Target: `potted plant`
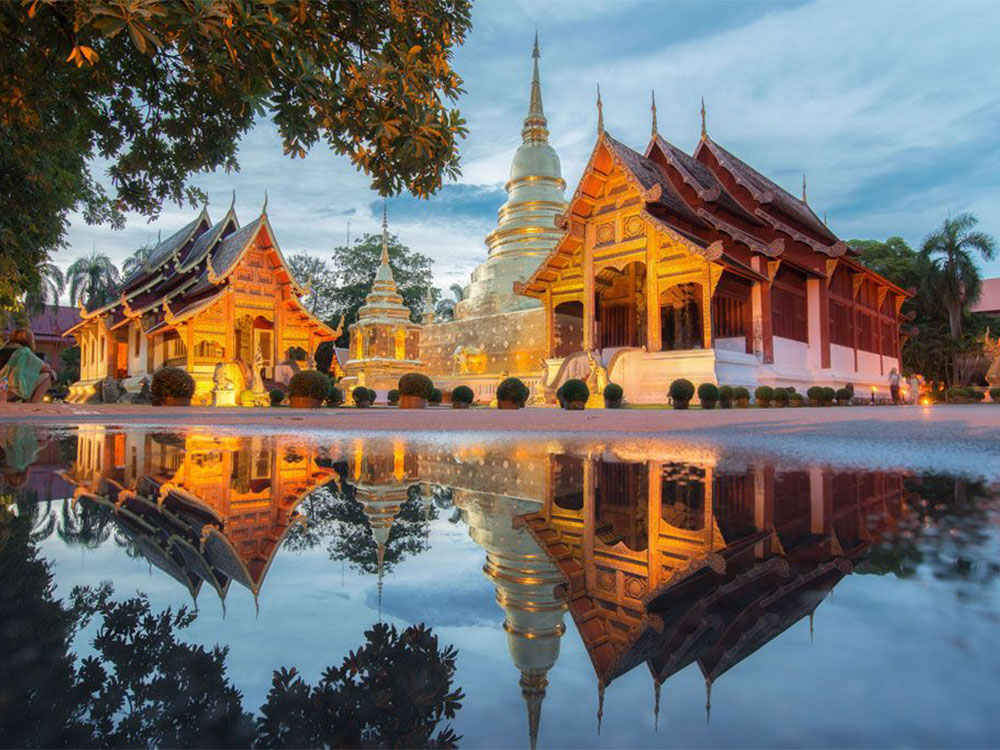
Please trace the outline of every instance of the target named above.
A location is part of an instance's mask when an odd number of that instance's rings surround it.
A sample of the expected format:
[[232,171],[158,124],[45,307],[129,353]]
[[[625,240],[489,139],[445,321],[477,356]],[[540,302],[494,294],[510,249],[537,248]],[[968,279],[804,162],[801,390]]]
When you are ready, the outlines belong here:
[[810,406],[817,407],[822,405],[824,394],[823,387],[814,385],[807,389],[807,396]]
[[613,383],[608,383],[605,387],[602,394],[604,399],[605,408],[614,409],[621,408],[623,400],[623,389],[620,385]]
[[363,386],[357,386],[352,392],[352,398],[356,408],[370,408],[376,399],[376,394],[373,390]]
[[728,409],[732,407],[734,397],[734,389],[732,386],[724,385],[719,387],[719,407],[723,409]]
[[440,406],[442,402],[443,396],[442,391],[436,387],[432,389],[431,395],[428,400],[429,404],[436,406]]
[[285,393],[280,389],[274,388],[269,391],[270,407],[279,407],[285,398]]
[[568,410],[583,410],[590,396],[589,388],[585,382],[579,379],[575,379],[571,378],[562,385],[557,392],[557,399],[561,408]]
[[840,388],[835,393],[836,403],[841,406],[849,406],[851,399],[851,392],[846,388]]
[[335,408],[340,406],[344,403],[345,399],[343,391],[335,385],[332,379],[331,379],[326,401],[327,406]]
[[392,389],[388,391],[387,398],[387,403],[391,406],[397,406],[400,398],[400,393],[398,389]]
[[150,390],[152,404],[160,406],[190,406],[196,387],[193,377],[182,368],[166,366],[156,371],[153,376]]
[[461,385],[453,389],[451,396],[452,406],[453,409],[468,409],[474,401],[474,393],[469,386]]
[[292,408],[319,408],[328,395],[329,389],[329,379],[327,375],[316,370],[304,370],[293,375],[289,383],[289,400]]
[[748,389],[739,385],[738,387],[733,388],[733,398],[738,409],[739,408],[748,408],[750,403],[750,393]]
[[831,387],[827,386],[822,388],[823,396],[823,405],[828,406],[832,405],[835,400],[836,396],[835,390]]
[[711,383],[703,383],[698,386],[697,391],[701,407],[704,409],[714,409],[719,399],[719,390],[717,386]]
[[502,409],[514,409],[523,408],[529,396],[530,392],[526,385],[520,379],[513,377],[509,377],[501,382],[498,386],[496,392],[497,408]]
[[797,392],[789,394],[789,405],[794,408],[803,407],[804,399],[803,395]]
[[420,373],[411,372],[403,375],[398,382],[398,389],[400,393],[399,408],[425,408],[427,401],[431,398],[434,388],[433,383],[429,377]]
[[790,394],[785,388],[780,387],[775,389],[773,394],[772,405],[777,408],[782,408],[788,405]]
[[770,407],[773,400],[775,392],[772,387],[765,385],[760,385],[754,391],[755,402],[758,407],[765,408]]
[[672,381],[669,387],[669,394],[674,409],[687,409],[690,401],[696,392],[693,384],[689,380],[681,378]]

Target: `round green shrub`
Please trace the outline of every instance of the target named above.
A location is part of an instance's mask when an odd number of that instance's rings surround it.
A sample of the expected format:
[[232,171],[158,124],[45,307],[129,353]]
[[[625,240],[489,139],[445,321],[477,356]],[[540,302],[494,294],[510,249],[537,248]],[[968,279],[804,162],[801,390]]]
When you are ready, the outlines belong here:
[[337,407],[343,404],[345,400],[344,394],[341,388],[337,387],[331,379],[326,400],[327,405],[333,407]]
[[835,399],[836,393],[832,387],[827,386],[822,388],[823,397],[822,399],[824,403],[832,403]]
[[322,402],[327,398],[330,386],[328,376],[316,370],[304,370],[294,374],[289,383],[289,395],[312,398]]
[[789,394],[789,403],[794,403],[799,406],[803,403],[804,399],[803,395],[797,392]]
[[732,386],[724,385],[719,387],[718,391],[719,393],[719,401],[725,403],[730,402],[736,398],[735,394],[735,390]]
[[755,400],[758,404],[767,405],[774,399],[774,390],[772,387],[765,385],[760,385],[755,389],[754,394]]
[[709,402],[713,403],[719,401],[719,389],[715,384],[709,383],[703,383],[698,386],[697,391],[699,399],[702,403]]
[[180,398],[191,398],[194,394],[196,385],[192,376],[183,369],[178,367],[165,366],[156,371],[153,376],[150,391],[152,399],[156,401],[169,397]]
[[967,388],[968,396],[970,399],[976,402],[982,402],[985,398],[986,392],[977,388]]
[[811,402],[822,402],[824,399],[824,389],[820,386],[812,386],[807,389],[807,396]]
[[733,398],[738,401],[743,400],[748,400],[750,397],[750,393],[748,389],[742,386],[738,386],[733,389]]
[[669,395],[675,401],[687,402],[691,400],[695,393],[695,387],[689,380],[681,378],[672,381],[669,387]]
[[622,400],[624,391],[622,387],[615,383],[608,383],[603,390],[603,397],[605,401],[611,401],[613,402]]
[[452,401],[459,403],[472,404],[474,400],[474,393],[470,387],[463,385],[459,385],[452,392]]
[[431,396],[428,398],[428,402],[432,404],[441,404],[443,397],[442,391],[436,387],[432,389]]
[[399,403],[400,391],[397,389],[390,389],[387,394],[387,402],[391,405]]
[[846,388],[840,388],[835,392],[835,397],[838,402],[849,402],[852,397],[851,391]]
[[275,388],[269,391],[269,396],[270,402],[272,406],[276,406],[280,405],[285,398],[285,393],[281,389]]
[[570,379],[565,382],[561,388],[562,396],[561,400],[563,403],[576,402],[586,402],[590,396],[589,388],[585,382],[579,379]]
[[515,377],[509,377],[501,382],[496,389],[496,397],[498,401],[504,401],[517,403],[523,405],[529,397],[530,391],[526,385],[519,379]]
[[993,403],[997,403],[1000,404],[1000,387],[993,387],[989,389],[989,393]]
[[786,404],[788,403],[790,396],[789,392],[784,388],[777,388],[774,392],[773,400],[775,403]]
[[398,385],[398,389],[401,395],[410,396],[414,396],[428,400],[431,398],[434,388],[433,383],[430,378],[423,374],[419,373],[408,373],[399,378]]
[[352,391],[352,398],[356,405],[363,402],[373,403],[376,401],[377,395],[374,390],[368,388],[363,386],[359,386]]

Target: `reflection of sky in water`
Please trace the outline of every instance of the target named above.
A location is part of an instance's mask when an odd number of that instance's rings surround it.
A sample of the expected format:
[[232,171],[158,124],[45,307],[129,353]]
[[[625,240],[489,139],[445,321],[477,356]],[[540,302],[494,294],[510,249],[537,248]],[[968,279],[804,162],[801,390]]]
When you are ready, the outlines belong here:
[[[912,578],[854,574],[843,578],[816,611],[812,643],[807,616],[720,676],[712,686],[711,724],[706,725],[704,678],[694,663],[668,678],[662,687],[659,732],[653,730],[654,681],[644,663],[615,680],[606,690],[601,735],[597,736],[597,679],[578,629],[567,612],[559,659],[551,672],[541,720],[539,747],[768,746],[981,746],[994,744],[1000,672],[1000,611],[995,582],[950,581],[923,565]],[[244,707],[253,711],[264,702],[274,668],[295,665],[310,682],[365,641],[363,633],[379,616],[375,575],[361,574],[349,564],[329,560],[325,543],[306,551],[279,550],[262,584],[257,614],[250,591],[234,583],[227,594],[225,618],[216,594],[207,585],[199,592],[199,618],[180,638],[204,644],[229,645],[228,676],[244,695]],[[422,621],[431,626],[443,644],[458,648],[458,670],[454,683],[466,693],[454,724],[464,747],[524,746],[528,737],[526,713],[493,585],[483,574],[485,552],[471,539],[465,522],[449,523],[450,510],[438,510],[430,525],[428,550],[398,560],[384,580],[381,617],[400,626]],[[191,602],[184,586],[109,541],[96,549],[68,547],[54,535],[41,544],[42,555],[53,563],[58,595],[66,596],[74,585],[112,580],[119,598],[141,590],[149,595],[154,610]],[[976,560],[998,562],[995,500],[989,537],[980,544]]]

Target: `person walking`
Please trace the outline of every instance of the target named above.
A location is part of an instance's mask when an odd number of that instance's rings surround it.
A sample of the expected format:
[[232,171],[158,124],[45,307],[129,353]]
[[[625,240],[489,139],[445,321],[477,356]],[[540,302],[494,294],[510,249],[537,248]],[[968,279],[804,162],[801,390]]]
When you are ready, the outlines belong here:
[[894,366],[889,373],[889,381],[891,398],[894,405],[899,405],[900,385],[900,376],[896,368]]

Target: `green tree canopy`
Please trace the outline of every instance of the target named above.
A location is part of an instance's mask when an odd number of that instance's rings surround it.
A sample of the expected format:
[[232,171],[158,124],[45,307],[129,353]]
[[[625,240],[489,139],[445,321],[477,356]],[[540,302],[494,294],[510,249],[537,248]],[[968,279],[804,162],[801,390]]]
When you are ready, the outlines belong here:
[[[301,158],[321,140],[371,177],[373,188],[384,195],[406,191],[425,197],[458,172],[457,142],[468,132],[454,104],[461,92],[461,77],[450,67],[454,48],[462,43],[470,27],[470,0],[401,0],[355,3],[332,0],[273,0],[257,3],[228,0],[177,2],[173,0],[92,0],[88,2],[37,1],[0,3],[0,199],[0,242],[23,291],[38,285],[37,264],[64,244],[69,211],[80,208],[86,220],[122,226],[126,210],[155,217],[165,199],[180,203],[205,197],[189,180],[198,172],[238,169],[237,145],[259,117],[269,116],[276,125],[286,154]],[[106,189],[92,171],[96,158],[106,165],[110,184]]]
[[[375,275],[380,264],[382,245],[382,234],[366,234],[349,246],[339,246],[333,250],[332,265],[334,283],[326,303],[334,312],[334,317],[345,316],[345,326],[342,336],[337,342],[337,346],[348,346],[348,326],[357,321],[358,311],[371,291]],[[389,235],[388,246],[390,264],[399,294],[415,319],[419,319],[428,287],[432,285],[431,267],[432,263],[430,258],[400,243],[397,235]],[[334,325],[338,321],[330,319]]]
[[310,292],[303,302],[308,310],[322,319],[330,318],[336,314],[336,310],[332,308],[331,303],[335,282],[335,277],[327,262],[316,256],[305,253],[297,253],[288,258],[288,263],[290,271],[300,285],[309,287]]

